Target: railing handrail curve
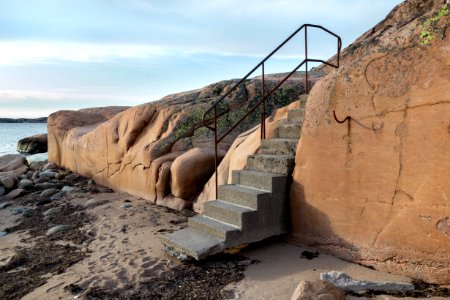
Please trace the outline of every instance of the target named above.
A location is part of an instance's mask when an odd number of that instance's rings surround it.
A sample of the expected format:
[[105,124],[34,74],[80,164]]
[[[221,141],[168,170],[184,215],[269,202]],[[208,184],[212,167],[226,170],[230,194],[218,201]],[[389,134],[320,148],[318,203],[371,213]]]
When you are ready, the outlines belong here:
[[[261,139],[265,139],[265,126],[266,104],[266,99],[269,97],[288,79],[302,66],[306,63],[305,82],[305,90],[308,94],[308,62],[319,62],[335,68],[339,68],[340,62],[340,53],[342,45],[341,38],[336,34],[320,25],[310,24],[304,24],[296,30],[261,61],[229,90],[214,103],[203,115],[202,119],[203,125],[214,132],[215,154],[215,188],[216,200],[218,195],[218,149],[217,145],[233,130],[245,119],[262,104],[261,119]],[[246,81],[250,75],[254,73],[259,67],[262,67],[262,98],[249,110],[230,128],[220,137],[218,137],[217,123],[217,119],[226,113],[227,111],[221,112],[218,114],[217,109],[218,105],[223,101],[240,85]],[[273,88],[265,95],[265,79],[264,64],[269,59],[304,28],[305,38],[304,44],[305,50],[305,57],[302,62],[298,65]],[[337,38],[337,47],[336,64],[319,59],[310,59],[308,56],[308,46],[307,31],[308,27],[318,28]],[[214,109],[214,116],[208,119],[207,120],[207,115],[213,111]],[[213,121],[214,127],[208,126]]]

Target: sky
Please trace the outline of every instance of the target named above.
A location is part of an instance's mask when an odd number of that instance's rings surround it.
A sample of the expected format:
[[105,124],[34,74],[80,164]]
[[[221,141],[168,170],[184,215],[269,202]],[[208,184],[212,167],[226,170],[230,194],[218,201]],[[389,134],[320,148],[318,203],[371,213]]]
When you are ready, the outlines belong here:
[[[116,105],[135,105],[156,100],[166,95],[199,88],[224,79],[241,78],[282,41],[304,23],[319,24],[340,35],[345,46],[383,19],[401,0],[164,0],[0,0],[0,117],[43,117],[57,110]],[[303,40],[301,35],[291,40],[282,51],[272,58],[265,68],[265,73],[290,72],[304,57]],[[335,53],[337,40],[318,31],[309,31],[309,56],[326,60]]]

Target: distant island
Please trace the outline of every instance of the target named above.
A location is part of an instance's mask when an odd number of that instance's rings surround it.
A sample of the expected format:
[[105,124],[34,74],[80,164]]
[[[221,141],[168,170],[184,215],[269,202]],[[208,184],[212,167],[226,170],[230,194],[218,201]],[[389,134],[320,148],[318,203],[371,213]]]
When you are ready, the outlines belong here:
[[32,119],[24,118],[19,118],[15,119],[11,118],[0,118],[0,123],[46,123],[47,121],[47,117],[43,117],[39,118],[30,118]]

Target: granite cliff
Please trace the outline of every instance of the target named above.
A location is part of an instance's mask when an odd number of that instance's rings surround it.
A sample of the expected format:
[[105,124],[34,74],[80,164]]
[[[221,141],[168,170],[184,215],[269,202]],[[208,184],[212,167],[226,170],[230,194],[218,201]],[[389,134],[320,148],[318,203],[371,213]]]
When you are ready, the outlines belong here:
[[[305,245],[317,246],[345,259],[391,272],[404,274],[427,282],[450,284],[450,158],[450,55],[449,8],[445,1],[419,0],[408,0],[399,5],[380,23],[363,35],[343,51],[343,67],[335,71],[324,67],[318,68],[328,74],[313,87],[307,103],[301,139],[297,152],[291,198],[292,241]],[[335,121],[334,112],[339,120],[342,124]]]
[[[214,172],[214,147],[211,132],[204,127],[202,121],[203,113],[218,99],[237,83],[236,79],[217,83],[198,90],[171,95],[157,101],[130,108],[106,108],[75,111],[60,111],[49,116],[48,123],[49,160],[72,171],[94,179],[97,183],[144,198],[158,204],[177,209],[189,207],[202,190],[204,185]],[[261,78],[254,78],[247,81],[231,93],[219,110],[223,115],[217,122],[222,133],[233,124],[261,98]],[[267,108],[269,114],[275,109],[286,105],[297,99],[304,91],[304,76],[297,74],[283,84],[283,87],[274,94]],[[260,121],[258,111],[244,122],[225,140],[219,146],[219,160],[224,156],[238,134],[251,128]],[[280,74],[266,76],[266,89],[273,87],[280,81]]]

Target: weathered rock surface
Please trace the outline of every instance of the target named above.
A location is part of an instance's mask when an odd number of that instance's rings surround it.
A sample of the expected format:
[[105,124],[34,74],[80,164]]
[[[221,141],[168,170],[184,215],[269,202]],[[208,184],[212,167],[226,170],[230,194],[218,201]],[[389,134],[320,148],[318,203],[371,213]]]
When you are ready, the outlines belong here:
[[367,291],[367,290],[387,292],[394,291],[410,291],[414,290],[414,285],[411,283],[380,282],[375,282],[360,280],[356,280],[344,272],[332,271],[331,272],[323,273],[320,276],[321,280],[328,282],[337,287],[345,291],[358,292]]
[[25,157],[21,155],[17,154],[8,154],[0,156],[0,173],[3,172],[13,171],[27,165],[27,161]]
[[[329,252],[349,260],[387,271],[406,275],[432,283],[450,283],[450,222],[446,222],[450,216],[450,120],[450,39],[448,10],[441,1],[421,0],[409,0],[395,8],[384,21],[366,33],[344,51],[343,67],[330,73],[315,85],[310,94],[306,108],[301,140],[297,151],[291,199],[292,240],[305,245],[320,245]],[[334,120],[333,110],[341,121],[348,115],[353,119],[340,124]]]
[[24,138],[18,141],[17,146],[17,150],[18,152],[31,154],[43,153],[47,152],[48,147],[47,146],[47,134],[39,134]]
[[321,280],[314,281],[303,281],[298,285],[293,294],[290,300],[344,300],[345,296],[344,292],[335,286],[331,283],[327,281]]
[[[204,112],[238,81],[231,80],[217,83],[198,90],[168,96],[158,101],[137,106],[113,115],[103,113],[110,108],[76,111],[63,111],[52,114],[48,119],[49,137],[49,160],[72,171],[94,179],[97,183],[147,199],[155,203],[175,208],[189,207],[213,172],[213,156],[214,146],[211,132],[203,127],[202,118]],[[218,122],[221,133],[225,131],[259,100],[261,95],[261,79],[254,78],[237,88],[219,108],[219,113],[225,112]],[[285,82],[282,89],[275,93],[267,107],[269,115],[275,108],[284,106],[297,99],[300,94],[304,92],[303,84],[304,78],[300,74]],[[218,146],[222,157],[239,133],[249,129],[259,122],[259,114],[254,114],[249,118]],[[266,76],[266,89],[275,86],[280,80],[278,75]]]

